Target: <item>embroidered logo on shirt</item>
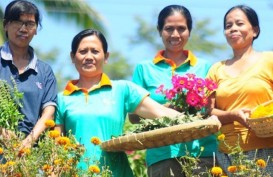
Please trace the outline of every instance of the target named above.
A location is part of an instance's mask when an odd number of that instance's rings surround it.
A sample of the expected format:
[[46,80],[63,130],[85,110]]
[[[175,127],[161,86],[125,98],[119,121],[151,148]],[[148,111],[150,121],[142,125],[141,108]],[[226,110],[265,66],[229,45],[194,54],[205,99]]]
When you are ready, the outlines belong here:
[[37,87],[40,89],[42,89],[42,83],[38,82],[36,82]]

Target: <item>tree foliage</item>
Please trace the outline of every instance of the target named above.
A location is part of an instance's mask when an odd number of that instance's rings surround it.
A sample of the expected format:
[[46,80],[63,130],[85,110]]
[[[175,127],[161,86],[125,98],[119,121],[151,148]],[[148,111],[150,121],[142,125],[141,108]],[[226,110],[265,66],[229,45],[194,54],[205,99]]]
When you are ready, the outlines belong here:
[[132,73],[132,67],[128,62],[128,61],[121,53],[117,52],[112,52],[114,53],[110,53],[110,56],[108,62],[105,66],[104,71],[109,75],[111,79],[128,79],[129,75],[130,77]]
[[77,23],[75,24],[84,28],[94,28],[103,32],[106,34],[106,29],[103,24],[103,19],[97,11],[89,6],[87,2],[88,1],[70,0],[37,0],[38,3],[43,5],[45,8],[47,13],[52,17],[57,20],[64,19],[69,22],[73,22]]

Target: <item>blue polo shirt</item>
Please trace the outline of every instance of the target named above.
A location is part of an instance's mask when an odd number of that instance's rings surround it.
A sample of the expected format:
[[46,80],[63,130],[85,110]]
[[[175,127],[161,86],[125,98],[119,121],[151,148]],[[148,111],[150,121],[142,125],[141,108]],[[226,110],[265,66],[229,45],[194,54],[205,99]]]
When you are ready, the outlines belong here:
[[9,43],[7,41],[0,49],[1,62],[0,67],[0,79],[5,80],[13,86],[12,79],[14,80],[19,91],[23,93],[23,97],[22,102],[23,107],[19,110],[24,116],[24,120],[19,122],[18,129],[28,135],[30,133],[40,117],[43,109],[47,106],[53,105],[54,106],[56,105],[57,97],[57,83],[53,71],[49,65],[39,60],[34,53],[33,48],[29,47],[28,51],[30,55],[31,59],[28,65],[23,73],[19,74],[18,70],[14,64],[12,54],[9,47]]
[[[184,75],[187,73],[193,73],[198,77],[205,78],[208,71],[211,65],[209,62],[196,57],[192,52],[187,50],[183,51],[186,56],[188,56],[185,62],[178,66],[170,59],[163,57],[164,52],[163,50],[158,52],[154,59],[151,61],[145,61],[137,65],[133,75],[133,82],[141,86],[149,91],[151,98],[162,104],[168,102],[163,94],[156,93],[157,88],[163,83],[165,90],[166,88],[170,89],[172,86],[171,79],[173,75]],[[211,157],[216,150],[216,136],[212,135],[207,137],[189,142],[160,147],[158,148],[147,149],[146,156],[146,162],[148,166],[160,161],[171,158],[180,157],[185,155],[186,150],[190,152],[192,156],[198,156],[202,145],[204,148],[204,150],[200,157]]]
[[[120,80],[118,81],[110,80],[106,74],[102,74],[102,77],[100,83],[89,90],[78,88],[77,85],[78,80],[70,81],[67,85],[64,91],[58,94],[58,104],[55,118],[56,120],[56,124],[64,125],[65,132],[71,131],[78,141],[85,146],[86,150],[82,160],[79,164],[80,168],[87,169],[87,164],[90,165],[100,160],[100,166],[108,166],[112,172],[114,177],[134,177],[126,155],[124,152],[105,152],[98,146],[94,146],[90,141],[93,136],[98,137],[102,141],[110,140],[113,136],[115,137],[123,134],[123,127],[125,122],[126,116],[128,112],[134,112],[137,107],[148,94],[146,90],[129,81]],[[88,163],[84,161],[84,158],[89,158]]]

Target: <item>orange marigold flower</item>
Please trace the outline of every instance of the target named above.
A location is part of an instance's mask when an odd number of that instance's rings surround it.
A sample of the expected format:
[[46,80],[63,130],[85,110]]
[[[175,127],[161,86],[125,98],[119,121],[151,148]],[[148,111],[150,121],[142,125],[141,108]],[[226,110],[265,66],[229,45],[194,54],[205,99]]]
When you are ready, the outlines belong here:
[[24,155],[29,155],[31,151],[30,148],[24,148],[20,150],[18,154],[18,157],[20,157]]
[[50,165],[46,164],[44,166],[43,164],[42,170],[46,172],[50,171],[51,167]]
[[55,126],[55,122],[52,120],[46,120],[45,122],[45,126],[51,128]]
[[222,175],[223,171],[220,167],[213,167],[211,170],[211,174],[217,177]]
[[263,159],[258,159],[256,162],[257,165],[262,168],[265,168],[267,164],[266,163]]
[[225,137],[225,135],[223,134],[221,134],[216,138],[220,141],[224,141]]
[[3,148],[0,148],[0,155],[3,154],[4,151]]
[[91,143],[95,144],[93,145],[97,145],[101,144],[101,140],[97,137],[92,137],[91,139]]
[[69,164],[67,165],[72,165],[75,161],[75,160],[71,158],[72,159],[68,159],[67,163]]
[[65,145],[70,144],[70,139],[67,137],[60,137],[57,139],[57,143],[60,145]]
[[99,167],[95,165],[90,165],[92,166],[89,166],[88,170],[89,168],[89,172],[99,174],[100,172],[100,168]]
[[237,171],[237,167],[235,166],[229,166],[227,170],[232,173],[235,173]]
[[56,130],[52,130],[51,132],[50,130],[48,134],[50,138],[56,138],[60,136],[60,132]]
[[12,176],[14,177],[20,177],[24,176],[20,173],[17,173]]

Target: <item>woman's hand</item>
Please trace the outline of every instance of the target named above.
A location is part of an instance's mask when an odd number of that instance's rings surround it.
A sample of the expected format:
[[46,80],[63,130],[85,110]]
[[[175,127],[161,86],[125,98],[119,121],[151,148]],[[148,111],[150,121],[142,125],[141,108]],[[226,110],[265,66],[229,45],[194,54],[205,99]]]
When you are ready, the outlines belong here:
[[234,120],[235,121],[239,122],[239,123],[248,128],[250,128],[247,122],[248,121],[246,121],[249,116],[251,112],[251,110],[247,108],[243,108],[241,109],[235,110],[231,112],[232,116]]
[[10,139],[16,137],[16,134],[12,131],[8,130],[4,128],[0,128],[0,132],[1,136],[2,136],[6,139]]

